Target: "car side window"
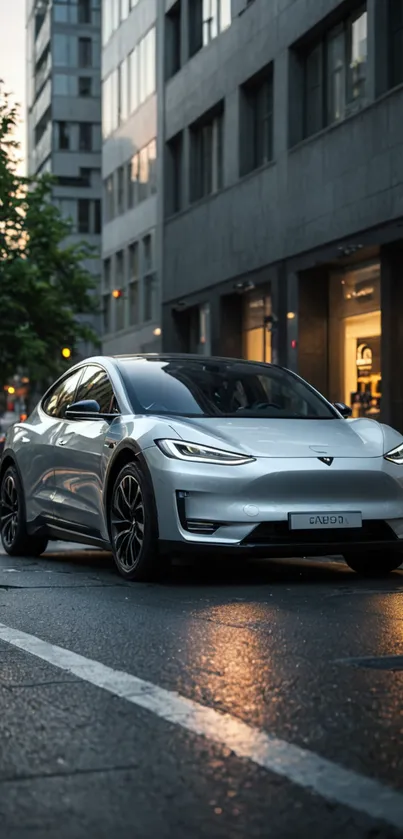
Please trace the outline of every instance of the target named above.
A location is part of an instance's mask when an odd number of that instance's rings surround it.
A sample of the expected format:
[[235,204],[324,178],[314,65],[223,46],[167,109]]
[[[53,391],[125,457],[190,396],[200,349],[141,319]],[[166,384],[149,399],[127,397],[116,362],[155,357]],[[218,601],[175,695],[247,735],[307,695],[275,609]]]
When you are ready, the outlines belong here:
[[54,388],[46,398],[42,405],[43,410],[50,416],[57,418],[64,418],[67,407],[75,401],[75,392],[83,372],[82,367],[74,373],[66,378]]
[[95,400],[100,404],[100,413],[119,413],[119,407],[113,389],[112,384],[105,370],[94,365],[89,365],[85,370],[76,395],[76,401],[88,400],[90,399]]

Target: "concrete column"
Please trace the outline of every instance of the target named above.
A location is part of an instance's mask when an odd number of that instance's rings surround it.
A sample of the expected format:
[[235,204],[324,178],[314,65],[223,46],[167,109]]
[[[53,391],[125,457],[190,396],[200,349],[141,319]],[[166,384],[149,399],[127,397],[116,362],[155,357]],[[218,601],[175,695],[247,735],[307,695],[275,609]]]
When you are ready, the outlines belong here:
[[389,63],[388,40],[389,18],[389,4],[382,0],[369,0],[368,7],[368,49],[373,49],[375,56],[374,66],[372,71],[374,99],[387,91],[389,86]]
[[[292,330],[296,320],[298,329],[298,372],[320,391],[327,396],[329,386],[328,381],[328,292],[329,286],[328,271],[324,266],[301,273],[298,285],[299,311],[295,308],[290,311],[297,314],[297,318],[289,320],[289,329]],[[294,301],[296,299],[294,290]]]
[[288,361],[287,356],[287,330],[288,322],[286,317],[287,309],[287,278],[285,265],[281,264],[276,271],[271,272],[271,292],[273,321],[272,334],[272,361],[274,364],[287,365]]
[[183,131],[182,146],[182,172],[183,176],[182,183],[182,193],[183,209],[188,208],[190,201],[191,165],[190,134],[189,129],[185,128]]
[[[377,10],[378,0],[367,0],[367,68],[366,91],[366,97],[368,102],[373,102],[376,97],[376,74],[378,61],[377,60],[377,46],[378,38],[383,36],[380,32],[377,32]],[[383,1],[384,7],[386,5]]]
[[225,151],[224,156],[224,186],[228,186],[238,182],[239,178],[239,149],[240,127],[240,113],[239,92],[237,89],[227,96],[225,103],[224,147]]
[[213,351],[228,357],[242,357],[242,308],[243,300],[242,295],[235,293],[221,297],[220,302],[220,311],[219,340],[212,343]]
[[181,5],[181,65],[182,67],[186,64],[189,59],[189,4],[193,0],[182,0]]
[[382,386],[381,419],[403,433],[403,378],[401,374],[401,361],[403,357],[403,321],[402,317],[403,297],[403,249],[400,244],[381,247],[381,298],[382,320],[381,354]]
[[160,326],[162,315],[162,290],[164,279],[164,245],[165,223],[165,183],[166,179],[165,170],[166,155],[165,149],[165,22],[164,7],[160,2],[157,6],[156,37],[156,45],[157,61],[156,65],[157,75],[157,202],[157,218],[155,238],[155,259],[157,278],[157,296],[155,317],[157,322],[157,326]]
[[[286,288],[285,327],[286,343],[285,362],[287,367],[296,373],[299,369],[299,332],[298,328],[299,320],[298,279],[298,274],[291,272],[287,273]],[[292,319],[287,317],[287,313],[291,313],[295,316]]]

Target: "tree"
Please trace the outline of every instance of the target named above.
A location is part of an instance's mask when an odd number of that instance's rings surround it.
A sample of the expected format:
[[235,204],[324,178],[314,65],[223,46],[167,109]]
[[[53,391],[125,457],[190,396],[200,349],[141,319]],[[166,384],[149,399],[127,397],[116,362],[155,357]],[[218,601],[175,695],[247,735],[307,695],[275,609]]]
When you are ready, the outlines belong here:
[[48,174],[38,178],[23,178],[17,172],[18,145],[13,136],[18,120],[18,112],[0,86],[0,382],[4,385],[9,377],[22,367],[32,381],[43,381],[62,372],[66,363],[61,356],[62,346],[71,347],[73,360],[79,344],[84,341],[98,345],[98,337],[84,319],[97,311],[98,301],[94,292],[96,284],[85,264],[95,256],[93,250],[85,243],[67,243],[72,230],[71,223],[62,217],[57,207],[51,203],[53,180]]

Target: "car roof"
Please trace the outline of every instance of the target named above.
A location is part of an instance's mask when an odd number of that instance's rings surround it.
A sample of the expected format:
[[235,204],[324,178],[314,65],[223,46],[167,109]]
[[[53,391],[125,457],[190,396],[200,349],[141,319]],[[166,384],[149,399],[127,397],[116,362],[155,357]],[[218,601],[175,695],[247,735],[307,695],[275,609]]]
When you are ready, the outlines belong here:
[[147,360],[159,360],[163,361],[172,360],[177,360],[190,361],[202,363],[239,363],[253,365],[272,367],[276,367],[279,365],[269,364],[265,362],[251,361],[243,358],[239,358],[219,356],[208,356],[197,354],[160,352],[162,353],[142,353],[120,354],[99,356],[85,359],[85,363],[96,362],[101,363],[107,360],[118,365],[120,361],[125,361],[132,360],[133,362]]

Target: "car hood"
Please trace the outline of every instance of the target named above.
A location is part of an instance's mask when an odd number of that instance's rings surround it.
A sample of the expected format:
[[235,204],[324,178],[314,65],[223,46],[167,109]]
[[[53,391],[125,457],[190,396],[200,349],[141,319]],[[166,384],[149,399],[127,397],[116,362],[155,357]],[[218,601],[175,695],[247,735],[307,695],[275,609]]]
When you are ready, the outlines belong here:
[[357,458],[380,457],[394,445],[398,445],[403,439],[399,434],[388,428],[389,435],[384,434],[383,426],[373,420],[363,418],[351,420],[340,419],[320,420],[233,418],[210,418],[190,419],[178,418],[171,426],[181,438],[187,441],[239,451],[258,457],[352,457]]

